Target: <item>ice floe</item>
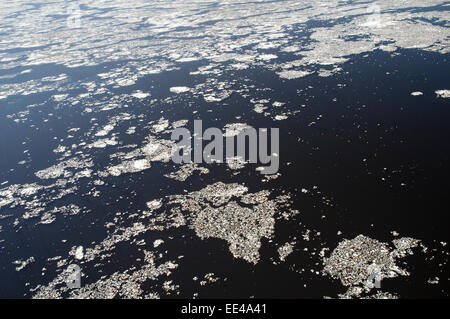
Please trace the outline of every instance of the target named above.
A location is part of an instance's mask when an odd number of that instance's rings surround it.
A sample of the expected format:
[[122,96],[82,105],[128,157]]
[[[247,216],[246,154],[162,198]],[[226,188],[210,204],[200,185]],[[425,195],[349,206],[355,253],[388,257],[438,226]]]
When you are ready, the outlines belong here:
[[450,90],[439,90],[435,91],[436,95],[441,98],[450,98]]
[[184,93],[190,91],[190,88],[188,87],[181,86],[179,87],[172,87],[170,88],[170,92],[175,93]]

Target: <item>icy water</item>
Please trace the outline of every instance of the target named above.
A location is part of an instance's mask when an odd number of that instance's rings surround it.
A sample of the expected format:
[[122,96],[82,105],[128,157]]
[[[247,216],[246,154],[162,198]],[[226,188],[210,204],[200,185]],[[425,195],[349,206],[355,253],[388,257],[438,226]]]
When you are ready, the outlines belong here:
[[[315,4],[300,1],[212,2],[80,2],[80,26],[68,24],[68,3],[1,4],[0,81],[0,297],[74,298],[230,298],[449,297],[448,207],[450,148],[448,1],[405,1],[395,5],[380,0],[380,26],[366,26],[372,19],[366,2],[319,1]],[[259,164],[176,164],[171,161],[171,131],[184,126],[192,132],[195,119],[202,119],[204,128],[237,125],[280,129],[279,173],[267,176],[256,171]],[[81,289],[67,289],[64,272],[70,264],[81,266]],[[366,287],[370,264],[379,267],[382,280],[379,290]]]

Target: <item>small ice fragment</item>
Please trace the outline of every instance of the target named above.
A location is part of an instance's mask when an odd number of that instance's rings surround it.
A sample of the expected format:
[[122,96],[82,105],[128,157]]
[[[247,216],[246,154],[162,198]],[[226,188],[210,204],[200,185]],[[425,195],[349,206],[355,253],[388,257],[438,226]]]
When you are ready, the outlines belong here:
[[434,284],[434,285],[439,283],[439,277],[433,277],[435,278],[430,278],[427,282],[430,284]]
[[156,240],[155,240],[153,244],[154,248],[156,248],[162,244],[164,243],[164,241],[160,239]]
[[175,93],[182,93],[187,92],[191,89],[188,87],[180,86],[182,87],[172,87],[170,88],[170,92]]
[[79,248],[78,246],[75,252],[75,259],[80,260],[84,258],[84,255],[83,246],[79,246]]
[[289,117],[285,115],[276,115],[275,118],[276,121],[280,121],[285,120]]
[[436,95],[441,98],[450,98],[450,90],[439,90],[435,91]]
[[134,98],[135,97],[139,99],[142,99],[147,97],[151,94],[147,93],[145,93],[141,91],[137,91],[131,94]]

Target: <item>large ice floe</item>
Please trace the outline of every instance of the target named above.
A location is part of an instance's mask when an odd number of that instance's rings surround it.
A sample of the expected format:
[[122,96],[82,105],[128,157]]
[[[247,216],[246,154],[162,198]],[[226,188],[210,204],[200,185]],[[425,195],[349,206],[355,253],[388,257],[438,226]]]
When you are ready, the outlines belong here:
[[[201,238],[217,238],[225,241],[228,245],[230,253],[235,257],[253,264],[258,263],[260,256],[259,252],[262,238],[269,239],[273,237],[275,220],[280,217],[279,209],[284,210],[283,219],[295,216],[297,212],[289,208],[289,196],[276,196],[272,198],[269,190],[250,194],[247,187],[235,183],[229,184],[218,182],[200,190],[183,195],[173,195],[147,203],[147,209],[139,215],[131,215],[127,217],[136,220],[131,227],[117,227],[115,231],[101,242],[90,247],[73,247],[67,258],[56,258],[61,269],[59,275],[48,284],[35,287],[34,298],[53,298],[64,297],[83,298],[92,297],[101,298],[124,297],[130,298],[145,297],[158,297],[156,291],[144,294],[141,285],[150,280],[155,280],[161,276],[168,276],[179,267],[176,261],[164,261],[164,255],[143,249],[139,249],[144,256],[139,267],[133,267],[134,271],[117,272],[109,276],[105,276],[79,290],[70,291],[65,285],[65,267],[74,258],[82,261],[84,269],[96,267],[106,259],[116,253],[116,247],[120,245],[145,246],[145,241],[135,240],[142,234],[174,228],[189,227]],[[159,239],[152,243],[152,248],[158,248],[165,240]],[[292,248],[283,248],[282,259],[288,255]]]
[[413,253],[411,249],[415,248],[419,245],[420,241],[412,238],[405,238],[395,239],[393,242],[395,249],[390,248],[388,244],[370,238],[363,235],[360,235],[351,240],[344,240],[333,250],[330,257],[324,259],[324,272],[341,281],[344,286],[350,287],[346,294],[341,295],[341,297],[358,297],[363,291],[368,292],[374,288],[374,281],[381,282],[383,279],[409,275],[409,273],[396,265],[397,260]]

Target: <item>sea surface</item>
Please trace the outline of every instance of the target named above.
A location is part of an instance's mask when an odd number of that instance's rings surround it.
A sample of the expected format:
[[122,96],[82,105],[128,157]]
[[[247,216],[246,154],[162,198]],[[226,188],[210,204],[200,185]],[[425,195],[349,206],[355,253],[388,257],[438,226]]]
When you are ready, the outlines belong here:
[[[449,208],[450,120],[449,1],[440,1],[288,1],[133,1],[4,1],[0,6],[0,298],[287,298],[421,298],[449,296]],[[171,159],[174,143],[170,135],[179,126],[194,131],[194,120],[202,120],[203,128],[279,128],[279,173],[265,176],[259,172],[260,163],[174,164]],[[81,268],[81,288],[69,289],[65,282],[67,266],[76,264]],[[380,268],[381,288],[369,288],[366,283],[371,263]]]

